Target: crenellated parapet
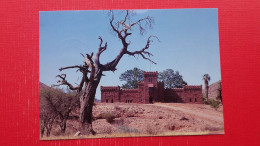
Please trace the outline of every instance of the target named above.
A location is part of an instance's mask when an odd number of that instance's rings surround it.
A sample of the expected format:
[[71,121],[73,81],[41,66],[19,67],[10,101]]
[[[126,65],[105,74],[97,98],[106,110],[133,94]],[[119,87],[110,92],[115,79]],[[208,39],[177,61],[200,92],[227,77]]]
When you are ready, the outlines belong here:
[[177,92],[183,92],[184,90],[184,88],[171,88],[173,89],[169,89],[174,91]]
[[121,89],[121,92],[124,93],[134,93],[138,92],[138,89]]
[[101,86],[100,89],[101,87],[101,92],[109,92],[116,91],[116,92],[120,91],[120,86]]
[[185,85],[184,87],[183,85],[183,89],[186,91],[187,90],[196,90],[194,91],[198,90],[201,90],[202,92],[202,85]]
[[158,72],[156,71],[154,72],[144,72],[144,77],[157,77],[158,76]]

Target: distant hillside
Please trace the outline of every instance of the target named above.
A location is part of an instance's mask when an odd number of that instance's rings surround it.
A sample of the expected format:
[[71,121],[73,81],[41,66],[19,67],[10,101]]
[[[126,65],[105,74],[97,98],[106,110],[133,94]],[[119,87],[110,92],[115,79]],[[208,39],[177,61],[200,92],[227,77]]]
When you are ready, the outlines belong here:
[[[220,87],[220,82],[222,81],[218,81],[210,85],[209,86],[209,91],[208,95],[209,99],[213,99],[214,98],[215,99],[216,98],[218,94],[218,90]],[[205,87],[203,90],[203,95],[205,95]]]
[[[53,90],[53,88],[48,86],[45,84],[41,82],[39,82],[40,89],[45,89],[52,88]],[[101,103],[100,102],[102,101],[100,99],[96,99],[95,97],[95,102]]]
[[39,82],[40,89],[50,88],[52,88],[48,86],[41,82]]

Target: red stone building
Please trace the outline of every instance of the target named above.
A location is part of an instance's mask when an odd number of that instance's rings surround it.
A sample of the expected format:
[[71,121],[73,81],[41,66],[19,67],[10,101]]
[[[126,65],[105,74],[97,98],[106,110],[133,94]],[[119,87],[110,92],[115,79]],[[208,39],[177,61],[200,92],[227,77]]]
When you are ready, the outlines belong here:
[[101,86],[101,102],[106,103],[120,102],[131,103],[143,103],[164,102],[169,102],[190,103],[202,103],[202,85],[195,86],[187,85],[183,86],[183,88],[179,88],[165,89],[164,87],[164,83],[162,82],[158,82],[157,80],[158,76],[158,72],[154,72],[144,72],[144,81],[138,83],[138,88],[136,89],[120,89],[120,86]]

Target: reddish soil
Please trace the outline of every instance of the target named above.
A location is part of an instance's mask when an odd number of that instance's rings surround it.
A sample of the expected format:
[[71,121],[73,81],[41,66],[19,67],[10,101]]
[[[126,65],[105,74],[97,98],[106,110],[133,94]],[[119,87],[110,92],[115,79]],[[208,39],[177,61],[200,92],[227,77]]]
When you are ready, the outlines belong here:
[[[224,134],[223,112],[222,105],[216,110],[212,108],[208,105],[200,104],[167,103],[144,104],[124,103],[97,103],[94,108],[93,115],[97,119],[93,121],[93,129],[98,133],[94,136],[86,136],[89,137],[120,137],[131,136],[170,135],[190,135],[213,134]],[[78,122],[74,119],[68,121],[68,126],[66,132],[67,137],[55,137],[58,138],[80,138],[73,136],[77,131],[76,127]],[[116,117],[113,121],[109,122],[105,119],[99,114],[108,115],[106,116],[113,115]],[[56,136],[55,131],[59,131],[58,127],[54,126],[52,134],[52,139],[55,134]]]

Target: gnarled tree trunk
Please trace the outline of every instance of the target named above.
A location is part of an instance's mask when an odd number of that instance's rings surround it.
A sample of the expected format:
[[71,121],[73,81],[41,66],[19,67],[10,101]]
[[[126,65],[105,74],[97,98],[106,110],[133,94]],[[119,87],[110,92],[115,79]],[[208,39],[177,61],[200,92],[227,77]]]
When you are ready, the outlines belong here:
[[59,70],[61,71],[67,69],[75,68],[79,70],[83,74],[82,79],[79,85],[75,87],[66,80],[66,74],[57,75],[61,80],[58,81],[59,85],[66,85],[72,90],[77,90],[80,95],[80,109],[79,130],[81,135],[96,134],[92,127],[92,112],[96,91],[102,75],[102,72],[107,71],[115,71],[117,65],[121,59],[125,54],[132,56],[139,55],[144,59],[148,60],[153,63],[157,64],[148,58],[153,55],[147,51],[152,41],[151,38],[155,38],[159,41],[156,36],[149,36],[145,45],[143,48],[137,51],[128,51],[128,47],[131,41],[127,42],[127,37],[131,35],[132,27],[138,26],[141,34],[145,31],[144,25],[151,27],[151,23],[154,22],[152,18],[148,16],[139,20],[135,22],[131,23],[131,21],[127,22],[130,18],[129,11],[126,11],[126,14],[123,19],[118,21],[114,22],[114,16],[112,12],[111,13],[112,15],[109,23],[112,29],[120,40],[122,44],[122,48],[117,55],[112,61],[105,64],[101,64],[99,59],[101,54],[107,49],[107,42],[103,46],[103,41],[101,37],[99,37],[100,43],[95,57],[93,57],[93,52],[85,55],[81,54],[85,60],[84,65],[78,65],[61,68]]
[[46,132],[46,136],[49,137],[51,132],[52,128],[55,118],[52,118],[45,121],[45,127],[47,131]]
[[82,135],[95,134],[95,132],[92,127],[92,112],[95,96],[99,81],[95,81],[97,82],[87,84],[81,97],[80,98],[80,119],[79,117],[80,123],[80,132]]

